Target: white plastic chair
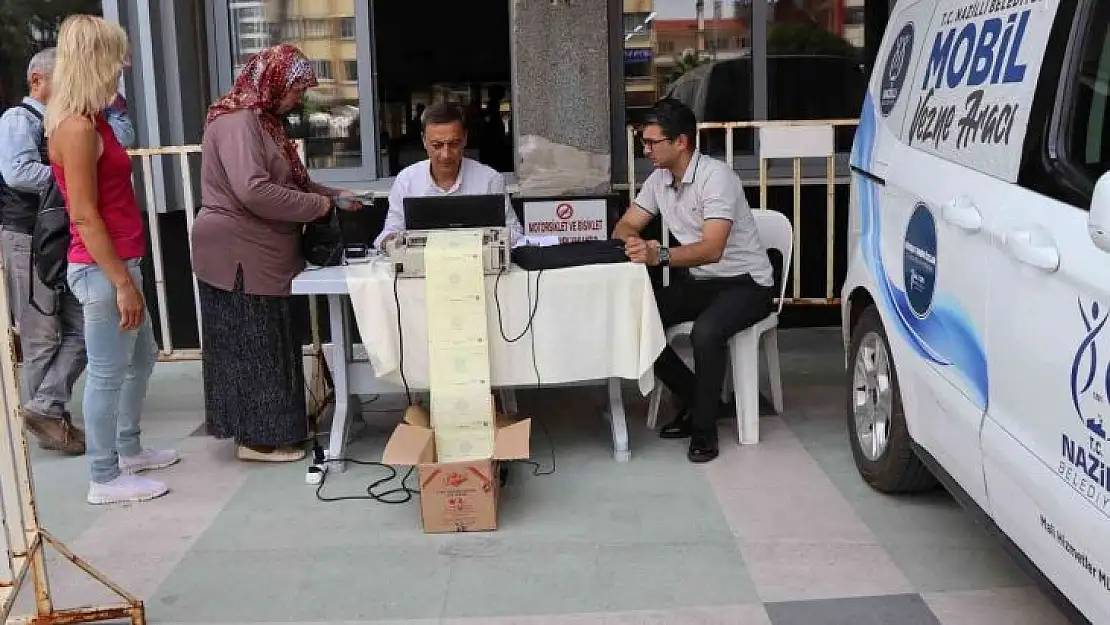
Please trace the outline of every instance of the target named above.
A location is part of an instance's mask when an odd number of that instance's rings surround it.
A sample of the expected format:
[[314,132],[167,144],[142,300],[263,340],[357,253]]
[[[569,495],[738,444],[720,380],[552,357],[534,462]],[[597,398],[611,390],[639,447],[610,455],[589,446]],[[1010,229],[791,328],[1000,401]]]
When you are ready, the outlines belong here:
[[[754,325],[732,337],[729,342],[731,379],[725,381],[726,393],[729,381],[736,396],[738,435],[741,444],[757,444],[759,440],[759,344],[762,339],[768,373],[770,398],[776,414],[783,412],[783,396],[777,338],[778,317],[783,305],[788,274],[791,264],[794,238],[792,225],[786,216],[774,210],[752,209],[762,242],[766,248],[778,250],[782,257],[778,301],[775,311]],[[647,425],[652,430],[656,425],[663,387],[658,379],[650,397]],[[667,342],[673,345],[679,338],[688,340],[693,327],[693,321],[674,326],[667,331]],[[692,368],[692,354],[679,351],[680,357]]]

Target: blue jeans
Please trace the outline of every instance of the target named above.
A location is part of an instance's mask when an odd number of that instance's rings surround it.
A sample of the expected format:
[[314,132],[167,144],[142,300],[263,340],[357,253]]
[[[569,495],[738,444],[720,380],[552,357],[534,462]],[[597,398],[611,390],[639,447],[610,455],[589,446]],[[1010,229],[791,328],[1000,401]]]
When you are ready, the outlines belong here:
[[[83,403],[87,451],[90,465],[91,479],[95,482],[110,482],[120,474],[118,455],[133,456],[140,453],[140,415],[147,392],[148,382],[157,358],[158,348],[154,338],[149,310],[145,310],[139,328],[129,331],[121,331],[115,287],[97,265],[69,264],[67,275],[68,284],[83,308],[85,340],[88,361]],[[142,278],[138,258],[125,262],[137,288],[142,290]]]

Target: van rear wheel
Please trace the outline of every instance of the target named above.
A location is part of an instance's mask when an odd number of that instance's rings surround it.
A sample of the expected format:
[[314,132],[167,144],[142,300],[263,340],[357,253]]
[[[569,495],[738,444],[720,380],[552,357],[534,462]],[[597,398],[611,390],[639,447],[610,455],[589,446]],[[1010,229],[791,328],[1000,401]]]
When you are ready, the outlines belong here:
[[885,493],[919,492],[935,488],[938,482],[915,453],[904,415],[899,386],[888,340],[877,309],[873,306],[866,309],[853,330],[849,350],[847,417],[851,448],[859,474],[872,488]]

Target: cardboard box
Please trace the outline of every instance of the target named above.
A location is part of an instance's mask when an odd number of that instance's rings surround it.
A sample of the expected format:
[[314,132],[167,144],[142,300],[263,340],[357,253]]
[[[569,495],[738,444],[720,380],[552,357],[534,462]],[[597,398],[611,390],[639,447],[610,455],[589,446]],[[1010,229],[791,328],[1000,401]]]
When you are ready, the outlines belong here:
[[499,461],[525,459],[530,456],[530,420],[513,421],[499,415],[495,420],[494,454],[492,458],[446,463],[436,462],[435,439],[428,412],[421,407],[410,407],[388,441],[382,459],[383,463],[396,466],[417,466],[418,471],[422,522],[425,533],[440,533],[496,530],[498,526],[497,510],[499,495]]

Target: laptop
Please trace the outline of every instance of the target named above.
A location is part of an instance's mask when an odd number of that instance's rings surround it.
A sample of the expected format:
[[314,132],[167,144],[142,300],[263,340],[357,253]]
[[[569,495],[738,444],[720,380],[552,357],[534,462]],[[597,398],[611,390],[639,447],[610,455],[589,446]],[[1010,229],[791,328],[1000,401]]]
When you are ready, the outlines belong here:
[[407,197],[403,199],[403,205],[406,230],[431,230],[465,228],[506,227],[506,196],[499,194],[484,194],[482,195],[445,195],[421,197]]

